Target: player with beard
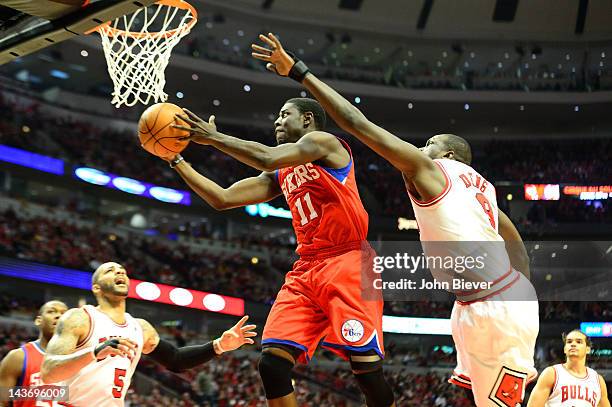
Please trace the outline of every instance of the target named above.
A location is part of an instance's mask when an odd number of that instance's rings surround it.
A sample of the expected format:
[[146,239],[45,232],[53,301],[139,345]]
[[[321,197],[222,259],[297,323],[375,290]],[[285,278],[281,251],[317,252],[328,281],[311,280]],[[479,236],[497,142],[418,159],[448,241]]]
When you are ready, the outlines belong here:
[[[47,302],[41,306],[34,321],[39,330],[38,340],[29,342],[19,348],[11,350],[5,357],[0,364],[0,387],[9,388],[17,386],[34,387],[42,385],[40,377],[40,372],[42,363],[48,344],[54,333],[57,324],[61,316],[67,311],[68,307],[61,301],[53,300]],[[57,402],[45,401],[40,400],[38,404],[36,400],[13,401],[12,407],[33,407],[39,405],[52,406],[58,406]],[[4,406],[7,400],[0,400],[0,405]]]
[[170,163],[193,190],[217,210],[227,209],[268,201],[283,194],[292,213],[292,221],[298,244],[296,251],[300,257],[286,277],[267,319],[262,338],[263,349],[258,368],[269,406],[298,406],[291,379],[291,372],[296,362],[305,362],[310,359],[319,343],[348,360],[358,384],[365,396],[368,406],[387,407],[394,405],[394,395],[383,375],[382,368],[384,354],[382,326],[382,299],[366,301],[362,298],[361,271],[373,262],[374,252],[367,243],[368,217],[358,193],[351,150],[344,141],[325,131],[325,112],[314,99],[295,98],[285,101],[273,126],[278,146],[272,147],[223,134],[217,130],[213,115],[207,123],[185,109],[186,116],[178,115],[191,126],[173,126],[190,132],[190,138],[193,142],[212,146],[244,163],[262,171],[261,175],[242,180],[225,189],[197,172],[178,154]]
[[255,325],[243,325],[249,316],[243,317],[238,323],[219,338],[205,344],[178,348],[169,342],[161,339],[153,326],[143,319],[136,319],[125,311],[130,281],[123,266],[112,261],[99,266],[92,276],[92,290],[99,306],[87,305],[69,310],[60,319],[54,335],[49,342],[41,371],[44,383],[57,383],[68,386],[69,402],[73,407],[106,406],[123,406],[126,393],[142,352],[172,371],[178,372],[198,366],[225,352],[234,350],[245,344],[253,344]]

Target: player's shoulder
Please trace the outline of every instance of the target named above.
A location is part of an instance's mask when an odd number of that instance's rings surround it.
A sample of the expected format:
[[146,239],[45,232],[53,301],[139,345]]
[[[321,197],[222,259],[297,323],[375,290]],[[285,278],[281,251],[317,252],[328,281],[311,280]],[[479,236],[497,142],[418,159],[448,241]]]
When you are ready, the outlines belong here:
[[147,320],[139,318],[133,318],[141,326],[143,335],[143,353],[148,354],[154,350],[157,346],[160,340],[159,334],[153,326]]
[[4,361],[6,361],[6,363],[19,365],[21,367],[23,364],[25,357],[25,351],[22,347],[18,347],[8,352],[4,358]]
[[557,374],[556,369],[554,365],[545,368],[540,375],[539,382],[547,385],[552,388],[557,378]]
[[73,322],[77,322],[83,320],[83,318],[89,319],[88,314],[88,312],[83,308],[72,308],[68,310],[60,317],[60,320],[68,321]]
[[594,369],[587,367],[587,370],[588,368],[590,372],[589,373],[593,375],[596,379],[600,381],[603,380],[605,381],[605,378]]
[[23,348],[19,347],[12,350],[7,353],[5,357],[1,360],[0,365],[0,371],[2,376],[7,375],[8,378],[12,376],[16,378],[20,375],[23,368],[24,363],[26,359],[25,352]]
[[78,332],[83,331],[89,330],[91,323],[90,316],[87,311],[83,308],[71,308],[63,314],[60,318],[58,322],[56,333],[60,334],[66,329],[70,329]]
[[141,318],[137,318],[133,317],[134,321],[140,325],[144,331],[155,330],[151,323],[146,320]]
[[319,144],[335,144],[341,146],[339,139],[334,135],[330,133],[323,131],[316,130],[308,133],[303,136],[299,141],[306,142],[311,142]]
[[145,339],[152,337],[158,336],[157,330],[156,329],[151,323],[144,319],[140,318],[133,318],[133,319],[141,328]]
[[475,171],[473,167],[472,166],[457,160],[445,158],[438,158],[431,160],[434,162],[442,166],[446,169],[451,168],[451,169],[455,169],[463,171],[468,170]]

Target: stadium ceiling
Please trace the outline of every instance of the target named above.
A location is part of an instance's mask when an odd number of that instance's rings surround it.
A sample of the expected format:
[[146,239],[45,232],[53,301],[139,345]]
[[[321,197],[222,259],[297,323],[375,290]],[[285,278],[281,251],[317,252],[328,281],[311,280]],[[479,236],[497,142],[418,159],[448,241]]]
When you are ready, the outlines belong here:
[[[367,56],[372,60],[361,68],[384,67],[398,52],[413,53],[426,63],[436,63],[447,49],[456,62],[468,59],[478,69],[484,69],[508,55],[509,64],[516,64],[536,53],[540,64],[555,66],[562,63],[564,71],[572,69],[571,61],[584,61],[584,48],[589,47],[597,57],[585,63],[601,64],[600,55],[612,56],[612,41],[601,41],[612,36],[612,2],[591,0],[586,11],[584,33],[573,32],[580,8],[577,1],[542,0],[537,2],[518,1],[513,21],[492,21],[498,2],[491,0],[476,1],[432,0],[401,2],[386,0],[367,0],[341,3],[360,3],[357,10],[341,9],[326,0],[314,0],[309,2],[237,0],[230,2],[212,0],[205,2],[194,1],[200,12],[200,20],[193,33],[184,39],[174,52],[166,72],[169,101],[189,107],[203,115],[216,113],[219,121],[228,118],[260,125],[270,125],[283,101],[300,95],[302,88],[288,80],[277,78],[261,69],[259,62],[252,61],[260,70],[244,68],[230,60],[223,62],[187,56],[194,45],[209,52],[232,52],[250,60],[248,46],[261,32],[275,31],[312,66],[314,72],[321,72],[324,67],[315,63],[344,45],[360,60]],[[332,83],[353,101],[360,100],[359,106],[371,119],[400,134],[427,135],[439,132],[472,132],[480,134],[498,134],[568,133],[599,134],[612,130],[612,96],[611,92],[581,93],[503,91],[419,90],[341,81]],[[97,34],[87,37],[79,36],[0,67],[0,74],[51,96],[53,89],[98,96],[105,107],[110,100],[111,84]],[[419,14],[427,3],[432,3],[427,23],[420,31],[416,26]],[[145,108],[141,106],[125,113],[135,117]],[[459,38],[467,39],[461,45],[454,42]],[[475,59],[469,55],[475,49]]]
[[[355,97],[360,97],[359,107],[372,120],[400,135],[425,137],[440,132],[468,132],[480,135],[500,137],[509,134],[530,137],[534,135],[560,133],[594,135],[612,131],[611,102],[579,105],[578,112],[574,103],[528,103],[519,100],[528,100],[534,95],[524,92],[491,92],[501,96],[497,102],[479,102],[472,100],[471,92],[425,90],[415,91],[368,85],[361,85],[383,91],[380,96],[367,96],[350,90],[357,86],[349,82],[331,82],[354,103]],[[290,98],[301,96],[302,88],[285,78],[277,78],[266,72],[261,73],[210,62],[205,64],[212,68],[207,72],[197,71],[197,80],[193,79],[194,69],[182,67],[182,62],[192,63],[194,58],[179,55],[174,57],[174,63],[168,67],[166,91],[169,95],[169,101],[189,108],[207,118],[209,114],[216,114],[218,123],[229,121],[270,127],[284,101]],[[43,84],[29,86],[40,89],[53,103],[75,105],[63,97],[53,98],[54,90],[59,89],[80,94],[97,96],[101,114],[114,115],[136,119],[145,107],[141,105],[115,113],[115,108],[110,105],[111,86],[102,52],[90,49],[87,58],[79,55],[85,47],[80,43],[69,41],[49,51],[27,57],[3,67],[2,73],[24,79],[25,71],[29,77],[45,78]],[[403,97],[384,97],[385,93],[399,92]],[[518,96],[517,102],[504,101],[510,94]],[[53,76],[57,71],[67,74],[68,78]],[[228,77],[227,70],[241,73]],[[451,94],[457,100],[445,100]],[[245,92],[245,85],[249,85],[251,91]],[[182,98],[177,97],[178,92],[182,92]],[[553,93],[553,97],[561,96]]]
[[606,0],[540,0],[536,1],[520,0],[422,0],[407,1],[387,0],[343,0],[339,1],[319,0],[300,1],[290,0],[234,0],[230,2],[219,0],[207,0],[202,7],[221,11],[230,16],[249,16],[251,20],[264,21],[271,26],[278,24],[316,28],[335,29],[419,39],[442,39],[541,40],[568,41],[612,39],[610,31],[610,21],[612,14],[612,3]]

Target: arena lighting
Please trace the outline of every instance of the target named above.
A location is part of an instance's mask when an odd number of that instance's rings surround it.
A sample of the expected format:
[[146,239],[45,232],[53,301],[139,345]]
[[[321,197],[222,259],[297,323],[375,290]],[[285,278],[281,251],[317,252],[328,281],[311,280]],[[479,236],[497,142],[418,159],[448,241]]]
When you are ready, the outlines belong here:
[[97,185],[107,185],[110,181],[111,178],[103,172],[96,169],[82,167],[75,170],[75,175],[79,178],[87,182]]
[[137,180],[108,173],[102,171],[97,169],[85,167],[79,167],[74,169],[74,176],[79,179],[92,184],[120,190],[124,192],[149,198],[168,203],[187,205],[191,205],[191,196],[189,192],[162,187]]
[[559,184],[524,184],[524,196],[525,200],[531,201],[540,200],[559,200],[560,196],[560,191]]
[[418,230],[418,226],[416,220],[406,219],[408,218],[399,217],[398,220],[398,230],[409,230],[413,229],[414,230]]
[[[129,298],[173,305],[238,316],[244,315],[245,301],[241,298],[225,296],[206,292],[144,281],[131,279],[128,295]],[[7,258],[0,258],[0,275],[74,288],[90,291],[92,273],[76,270]]]
[[391,333],[404,334],[440,335],[451,335],[451,319],[431,318],[400,317],[383,315],[383,332]]
[[58,175],[64,175],[64,161],[62,160],[34,153],[16,148],[0,145],[0,160],[11,163],[50,173]]
[[585,185],[567,185],[563,187],[562,191],[564,195],[568,195],[579,196],[585,192],[596,192],[607,193],[608,195],[612,194],[612,185],[593,185],[589,186]]
[[612,198],[612,194],[605,192],[581,192],[579,196],[580,201],[581,200],[585,200],[589,201],[594,200],[601,200],[605,199]]
[[139,181],[130,178],[122,177],[113,178],[111,182],[113,186],[122,191],[133,194],[137,195],[141,195],[147,190],[146,186]]
[[261,203],[254,205],[248,205],[245,207],[245,211],[252,216],[268,217],[268,216],[288,219],[292,219],[291,211],[283,208],[276,208],[272,206],[267,203]]
[[128,297],[143,300],[173,305],[238,316],[244,315],[244,300],[240,298],[226,296],[195,290],[155,283],[131,279]]
[[580,330],[590,337],[612,337],[612,322],[582,322],[580,325]]
[[70,77],[71,76],[67,73],[63,71],[57,69],[53,69],[49,72],[50,76],[60,79],[69,79]]

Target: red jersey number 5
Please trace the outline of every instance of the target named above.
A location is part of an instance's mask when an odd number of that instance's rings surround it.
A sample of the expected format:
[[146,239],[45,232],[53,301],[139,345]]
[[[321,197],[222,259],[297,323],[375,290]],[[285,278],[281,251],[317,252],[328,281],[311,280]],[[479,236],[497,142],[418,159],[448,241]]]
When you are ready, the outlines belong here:
[[116,368],[115,371],[114,385],[115,385],[112,389],[112,393],[114,398],[121,398],[124,385],[124,378],[126,374],[126,370],[124,369],[120,369]]

